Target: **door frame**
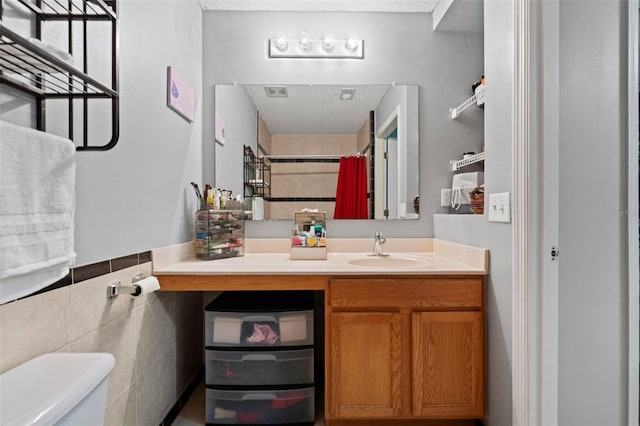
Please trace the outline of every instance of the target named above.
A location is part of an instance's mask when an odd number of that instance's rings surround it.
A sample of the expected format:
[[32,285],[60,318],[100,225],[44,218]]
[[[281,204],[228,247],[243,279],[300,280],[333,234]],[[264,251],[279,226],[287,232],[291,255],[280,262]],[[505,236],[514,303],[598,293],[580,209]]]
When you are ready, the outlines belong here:
[[[403,154],[402,146],[406,146],[406,136],[404,128],[406,119],[402,108],[398,104],[384,120],[375,134],[376,153],[381,153],[384,151],[379,151],[378,147],[383,145],[385,139],[395,128],[397,131],[398,157]],[[376,173],[375,212],[374,219],[389,219],[383,216],[378,218],[379,211],[378,206],[382,205],[380,197],[388,192],[386,185],[386,171],[384,175]],[[397,211],[401,200],[401,191],[399,186],[396,192],[396,198],[390,201],[395,203]],[[376,171],[378,168],[378,164],[382,165],[384,160],[383,154],[382,155],[376,155]],[[403,172],[398,165],[396,180],[401,183],[401,176]],[[377,188],[386,188],[381,192]],[[381,166],[381,170],[387,170]],[[399,162],[398,158],[393,160]]]
[[537,366],[531,363],[530,354],[530,336],[536,336],[535,330],[529,330],[530,325],[535,327],[535,322],[531,321],[529,312],[537,308],[538,303],[531,298],[529,284],[532,267],[535,263],[537,250],[530,250],[530,233],[536,229],[535,224],[530,222],[530,195],[536,171],[530,167],[531,153],[530,149],[531,129],[531,81],[530,77],[531,47],[533,36],[531,11],[536,0],[514,0],[513,5],[513,45],[514,51],[512,117],[512,163],[513,169],[512,182],[513,194],[512,201],[514,213],[512,217],[512,364],[512,426],[525,426],[530,424],[530,395],[536,395],[530,391],[531,377],[536,378]]
[[628,425],[637,426],[640,422],[640,373],[639,369],[640,357],[640,251],[639,219],[640,212],[638,208],[640,195],[639,178],[639,151],[640,145],[639,136],[639,82],[640,16],[640,0],[628,0],[628,158],[628,201],[627,208],[628,230],[628,276],[629,284],[628,295],[629,299],[628,316],[629,323],[628,332],[628,366],[629,372],[628,395]]

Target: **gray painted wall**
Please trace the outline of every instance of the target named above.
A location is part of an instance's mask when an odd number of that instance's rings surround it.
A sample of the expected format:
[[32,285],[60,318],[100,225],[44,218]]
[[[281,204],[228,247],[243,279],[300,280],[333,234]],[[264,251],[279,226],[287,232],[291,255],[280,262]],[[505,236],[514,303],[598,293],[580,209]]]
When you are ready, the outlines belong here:
[[[243,145],[250,145],[254,151],[257,138],[257,110],[243,85],[234,86],[230,85],[217,85],[215,89],[215,100],[216,112],[224,119],[226,144],[222,145],[209,141],[205,144],[205,152],[212,152],[212,149],[221,154],[216,157],[215,168],[209,167],[205,170],[204,182],[216,182],[219,188],[233,191],[233,194],[243,194],[244,187],[243,150]],[[240,159],[240,161],[225,161],[226,158]],[[210,175],[215,172],[215,176]]]
[[[106,152],[79,153],[77,157],[77,182],[76,237],[77,264],[81,265],[190,240],[193,236],[193,212],[196,207],[195,196],[189,182],[199,182],[202,176],[202,44],[201,11],[198,1],[154,1],[152,9],[147,1],[121,1],[120,84],[121,112],[120,139],[115,148]],[[195,120],[191,124],[166,106],[166,94],[167,66],[172,66],[177,73],[193,87],[196,98]]]
[[599,1],[560,2],[559,102],[560,160],[560,238],[561,258],[559,264],[559,425],[627,425],[627,319],[626,315],[628,303],[626,275],[626,217],[618,214],[627,211],[626,190],[627,143],[626,138],[627,3],[623,1]]
[[[486,292],[487,332],[487,363],[488,373],[487,424],[499,426],[512,424],[511,366],[512,349],[512,268],[511,259],[512,225],[503,223],[489,223],[486,215],[434,215],[434,237],[490,249],[490,266]],[[493,0],[484,2],[485,51],[486,101],[484,113],[484,137],[486,148],[485,173],[485,193],[512,192],[512,129],[513,42],[513,6],[509,0]]]
[[[330,84],[347,83],[378,84],[395,82],[420,85],[420,111],[421,217],[419,221],[404,222],[400,221],[370,223],[359,221],[330,221],[328,226],[332,236],[369,236],[378,228],[388,236],[433,236],[431,213],[439,211],[439,189],[451,186],[450,160],[459,158],[464,151],[478,151],[482,144],[482,112],[473,111],[456,121],[450,120],[449,108],[458,105],[471,95],[471,85],[483,72],[483,41],[479,33],[432,32],[431,14],[260,12],[237,12],[205,11],[203,21],[203,59],[204,117],[214,117],[214,85],[218,83],[253,83]],[[302,31],[319,36],[331,31],[337,38],[353,33],[365,40],[365,60],[270,60],[267,56],[267,39],[282,33],[294,37]],[[281,237],[290,233],[290,224],[287,220],[267,223],[246,223],[247,237]],[[214,130],[213,119],[206,119],[203,125],[205,146],[213,140]],[[205,154],[205,170],[211,169],[210,154]]]

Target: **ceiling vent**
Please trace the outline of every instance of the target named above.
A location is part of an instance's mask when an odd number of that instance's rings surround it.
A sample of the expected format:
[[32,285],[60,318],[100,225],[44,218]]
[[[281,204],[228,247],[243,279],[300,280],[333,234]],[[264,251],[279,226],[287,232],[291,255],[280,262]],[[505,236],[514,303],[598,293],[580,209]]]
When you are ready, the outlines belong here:
[[340,100],[353,100],[355,93],[355,88],[342,88],[340,92]]
[[288,96],[288,91],[286,86],[264,86],[264,87],[267,97],[276,98],[276,97],[281,98],[287,98]]

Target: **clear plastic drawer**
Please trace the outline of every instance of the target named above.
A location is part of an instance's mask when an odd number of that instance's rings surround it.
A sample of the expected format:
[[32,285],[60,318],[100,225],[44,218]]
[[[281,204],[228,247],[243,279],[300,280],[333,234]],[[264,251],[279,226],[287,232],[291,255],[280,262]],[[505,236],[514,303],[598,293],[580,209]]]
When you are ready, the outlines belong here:
[[282,390],[247,390],[237,391],[210,389],[206,389],[206,423],[211,424],[288,424],[293,423],[298,424],[305,423],[314,424],[314,387],[300,389]]
[[239,386],[264,385],[289,385],[314,384],[314,350],[310,349],[270,351],[228,351],[206,350],[206,385]]
[[269,312],[243,312],[207,311],[205,325],[205,345],[211,347],[221,347],[228,346],[241,347],[264,346],[300,346],[313,345],[314,339],[313,316],[313,309],[303,311]]

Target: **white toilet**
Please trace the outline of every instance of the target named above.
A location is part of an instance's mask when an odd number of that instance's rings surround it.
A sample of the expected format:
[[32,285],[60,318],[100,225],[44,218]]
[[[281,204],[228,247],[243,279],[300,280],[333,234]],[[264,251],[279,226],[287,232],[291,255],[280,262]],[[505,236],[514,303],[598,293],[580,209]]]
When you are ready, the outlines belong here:
[[61,425],[86,426],[103,425],[106,405],[108,375],[115,364],[115,358],[109,353],[49,353],[33,359],[0,375],[0,426]]

